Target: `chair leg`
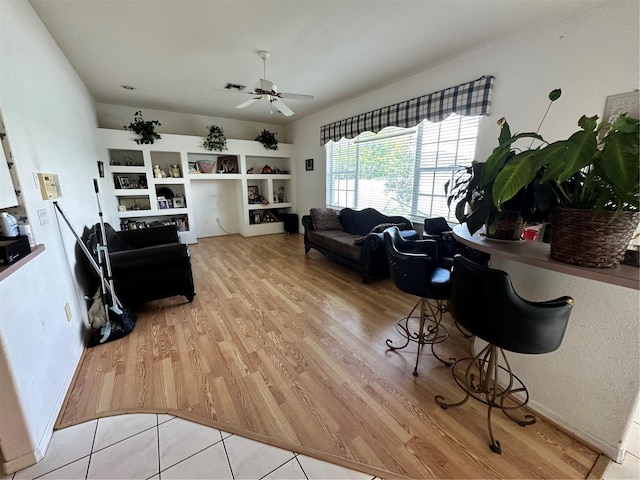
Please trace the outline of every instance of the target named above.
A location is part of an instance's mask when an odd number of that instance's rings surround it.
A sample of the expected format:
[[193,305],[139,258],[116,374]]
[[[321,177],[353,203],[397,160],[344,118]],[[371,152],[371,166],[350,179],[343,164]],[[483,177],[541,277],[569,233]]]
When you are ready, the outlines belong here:
[[[537,421],[532,414],[524,414],[523,418],[518,418],[512,415],[511,411],[525,406],[528,402],[529,397],[527,388],[522,382],[512,371],[504,351],[494,345],[488,344],[480,353],[473,358],[466,358],[456,361],[451,368],[453,378],[458,385],[466,394],[464,399],[456,403],[447,403],[444,397],[440,395],[435,396],[436,401],[443,409],[460,406],[466,402],[470,396],[488,406],[487,417],[488,430],[491,450],[498,454],[501,454],[501,445],[494,437],[492,428],[491,415],[494,408],[499,409],[510,419],[522,426],[531,425]],[[502,357],[504,366],[499,364],[500,357]]]
[[[386,339],[386,344],[392,351],[403,349],[408,345],[410,341],[417,343],[417,350],[416,361],[413,373],[414,377],[418,375],[418,365],[423,346],[429,344],[434,357],[443,363],[447,367],[451,366],[455,359],[451,358],[447,361],[438,356],[434,350],[434,345],[445,341],[448,337],[448,333],[445,327],[441,324],[442,320],[442,316],[445,309],[441,300],[434,300],[430,301],[425,298],[421,298],[412,309],[408,316],[399,320],[396,328],[401,335],[405,340],[404,344],[395,347],[391,339]],[[410,329],[409,322],[413,318],[419,321],[417,332]],[[420,313],[418,317],[412,315],[420,305]],[[427,314],[427,306],[429,309],[430,315]]]

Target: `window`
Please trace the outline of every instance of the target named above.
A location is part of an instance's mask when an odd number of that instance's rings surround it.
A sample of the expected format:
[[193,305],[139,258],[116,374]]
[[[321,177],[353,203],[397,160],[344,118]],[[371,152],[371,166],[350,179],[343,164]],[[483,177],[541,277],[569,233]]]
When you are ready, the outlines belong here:
[[459,168],[470,165],[474,158],[480,116],[461,116],[453,114],[442,122],[432,123],[426,120],[412,128],[387,127],[378,133],[365,132],[352,139],[344,138],[337,142],[326,143],[327,171],[327,204],[331,207],[360,209],[370,207],[389,215],[399,215],[421,220],[426,217],[441,216],[455,222],[455,211],[449,212],[446,201],[444,185]]

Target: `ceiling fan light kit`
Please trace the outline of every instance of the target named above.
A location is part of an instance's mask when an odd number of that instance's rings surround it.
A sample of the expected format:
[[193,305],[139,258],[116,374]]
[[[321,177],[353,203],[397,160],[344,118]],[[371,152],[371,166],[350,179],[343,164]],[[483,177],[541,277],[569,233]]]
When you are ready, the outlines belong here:
[[251,95],[252,98],[236,106],[237,109],[242,109],[247,107],[260,100],[267,100],[270,104],[272,114],[274,108],[285,116],[292,116],[295,112],[285,104],[281,99],[283,98],[288,99],[308,101],[315,100],[315,96],[311,95],[286,93],[278,92],[277,87],[273,82],[267,80],[266,63],[270,56],[270,52],[262,50],[257,52],[263,62],[263,77],[255,85],[252,91],[248,92],[242,92],[245,86],[234,84],[229,82],[225,85],[225,89],[231,91],[233,90]]

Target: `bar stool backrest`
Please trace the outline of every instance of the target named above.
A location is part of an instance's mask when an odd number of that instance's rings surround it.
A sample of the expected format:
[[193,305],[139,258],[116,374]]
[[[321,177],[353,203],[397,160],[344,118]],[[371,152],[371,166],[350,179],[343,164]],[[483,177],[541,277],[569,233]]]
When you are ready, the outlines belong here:
[[450,307],[453,316],[462,326],[478,337],[493,345],[508,351],[526,354],[539,354],[551,352],[560,347],[567,326],[573,303],[573,298],[566,296],[543,302],[531,302],[520,297],[513,288],[510,277],[506,272],[479,265],[460,255],[455,255],[451,281],[452,287]]

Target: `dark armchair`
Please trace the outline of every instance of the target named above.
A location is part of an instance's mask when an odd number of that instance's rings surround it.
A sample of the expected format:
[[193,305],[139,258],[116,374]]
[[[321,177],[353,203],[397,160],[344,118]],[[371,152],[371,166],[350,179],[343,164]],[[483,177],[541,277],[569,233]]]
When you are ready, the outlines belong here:
[[438,243],[442,261],[444,265],[449,267],[453,266],[453,257],[457,254],[461,254],[467,258],[481,265],[487,266],[490,258],[489,254],[476,250],[461,243],[456,240],[453,235],[452,229],[444,217],[435,217],[433,218],[425,218],[424,222],[423,239],[429,239],[436,240]]
[[[108,224],[105,224],[105,229],[114,285],[117,296],[124,306],[131,307],[141,303],[179,295],[185,296],[190,303],[193,299],[195,294],[189,250],[186,245],[179,243],[177,228],[173,225],[117,232]],[[100,232],[99,224],[94,228],[94,232]]]

